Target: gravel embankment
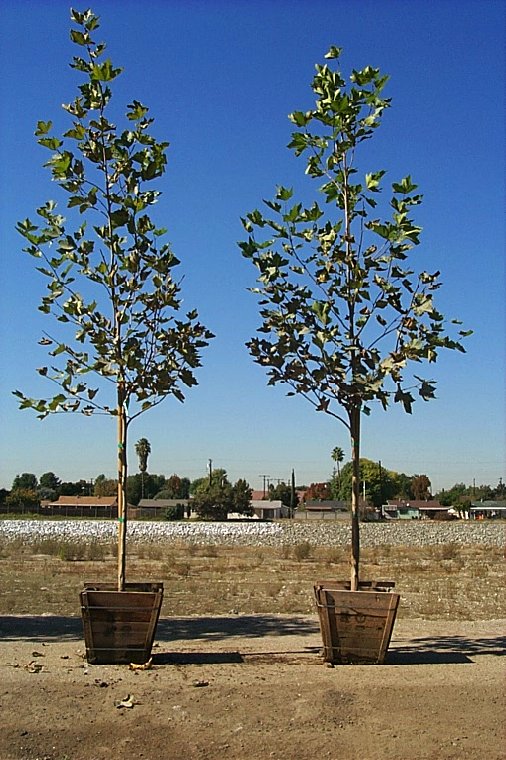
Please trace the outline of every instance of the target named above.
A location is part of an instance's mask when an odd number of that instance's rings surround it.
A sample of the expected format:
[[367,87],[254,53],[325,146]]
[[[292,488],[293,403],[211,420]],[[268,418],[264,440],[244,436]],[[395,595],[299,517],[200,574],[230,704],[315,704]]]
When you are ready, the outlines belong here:
[[[132,543],[152,543],[182,541],[198,544],[265,546],[295,545],[307,541],[313,545],[326,547],[347,545],[350,540],[350,527],[348,523],[309,521],[305,522],[288,521],[280,523],[247,523],[129,522],[128,537]],[[459,544],[477,544],[491,546],[505,546],[505,526],[503,522],[440,522],[378,523],[361,524],[361,543],[363,547],[372,547],[384,544],[410,546],[437,545],[452,543]],[[96,541],[107,544],[114,540],[116,533],[116,523],[112,521],[63,520],[59,521],[17,520],[1,520],[0,525],[0,540],[9,542],[19,540],[29,544],[50,538],[75,542],[86,541]]]

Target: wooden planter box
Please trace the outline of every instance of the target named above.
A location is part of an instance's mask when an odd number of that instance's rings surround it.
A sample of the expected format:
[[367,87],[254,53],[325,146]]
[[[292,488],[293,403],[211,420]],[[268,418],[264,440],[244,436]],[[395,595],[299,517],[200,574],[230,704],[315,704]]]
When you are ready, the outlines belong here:
[[334,664],[383,664],[388,650],[397,612],[400,596],[392,591],[395,584],[390,581],[366,581],[359,583],[359,591],[350,591],[350,581],[320,581],[314,587],[315,599],[319,617],[322,636],[324,661]]
[[124,591],[118,591],[114,583],[85,583],[84,588],[80,594],[87,662],[91,664],[145,664],[150,658],[163,597],[163,583],[126,583]]

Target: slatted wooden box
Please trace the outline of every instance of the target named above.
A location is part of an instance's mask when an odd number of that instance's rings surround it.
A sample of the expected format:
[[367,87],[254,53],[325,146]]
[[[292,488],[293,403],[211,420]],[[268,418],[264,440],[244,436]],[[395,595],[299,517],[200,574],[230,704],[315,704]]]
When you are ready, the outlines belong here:
[[114,584],[106,583],[86,583],[80,595],[87,661],[91,664],[145,664],[150,658],[163,598],[163,583],[126,583],[124,591],[118,591]]
[[334,664],[383,664],[388,650],[399,604],[400,596],[392,591],[395,584],[390,581],[367,581],[359,583],[359,591],[351,591],[349,581],[321,581],[314,585],[315,600],[320,622],[323,644],[323,653],[324,661]]

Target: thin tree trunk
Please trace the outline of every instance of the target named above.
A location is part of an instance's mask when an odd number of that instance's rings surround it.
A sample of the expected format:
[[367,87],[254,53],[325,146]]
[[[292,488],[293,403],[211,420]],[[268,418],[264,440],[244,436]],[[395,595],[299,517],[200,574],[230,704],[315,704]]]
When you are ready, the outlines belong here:
[[360,546],[359,527],[359,509],[360,487],[360,406],[352,409],[349,416],[350,424],[352,455],[352,506],[351,519],[352,535],[350,565],[350,571],[351,591],[358,591],[359,581]]
[[118,390],[118,397],[117,418],[118,432],[117,436],[118,442],[118,529],[118,560],[117,564],[118,580],[117,578],[118,591],[123,591],[125,587],[126,563],[127,507],[126,491],[127,475],[127,461],[126,456],[127,434],[126,414],[124,406],[123,389],[122,383],[119,383]]

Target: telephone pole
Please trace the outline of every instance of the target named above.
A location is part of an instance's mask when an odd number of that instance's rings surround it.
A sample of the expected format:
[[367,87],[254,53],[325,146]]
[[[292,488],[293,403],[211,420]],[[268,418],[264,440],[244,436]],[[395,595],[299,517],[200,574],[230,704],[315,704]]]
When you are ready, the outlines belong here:
[[269,475],[259,475],[260,478],[263,478],[263,498],[265,498],[266,494],[266,488],[268,488],[269,481],[270,477]]

